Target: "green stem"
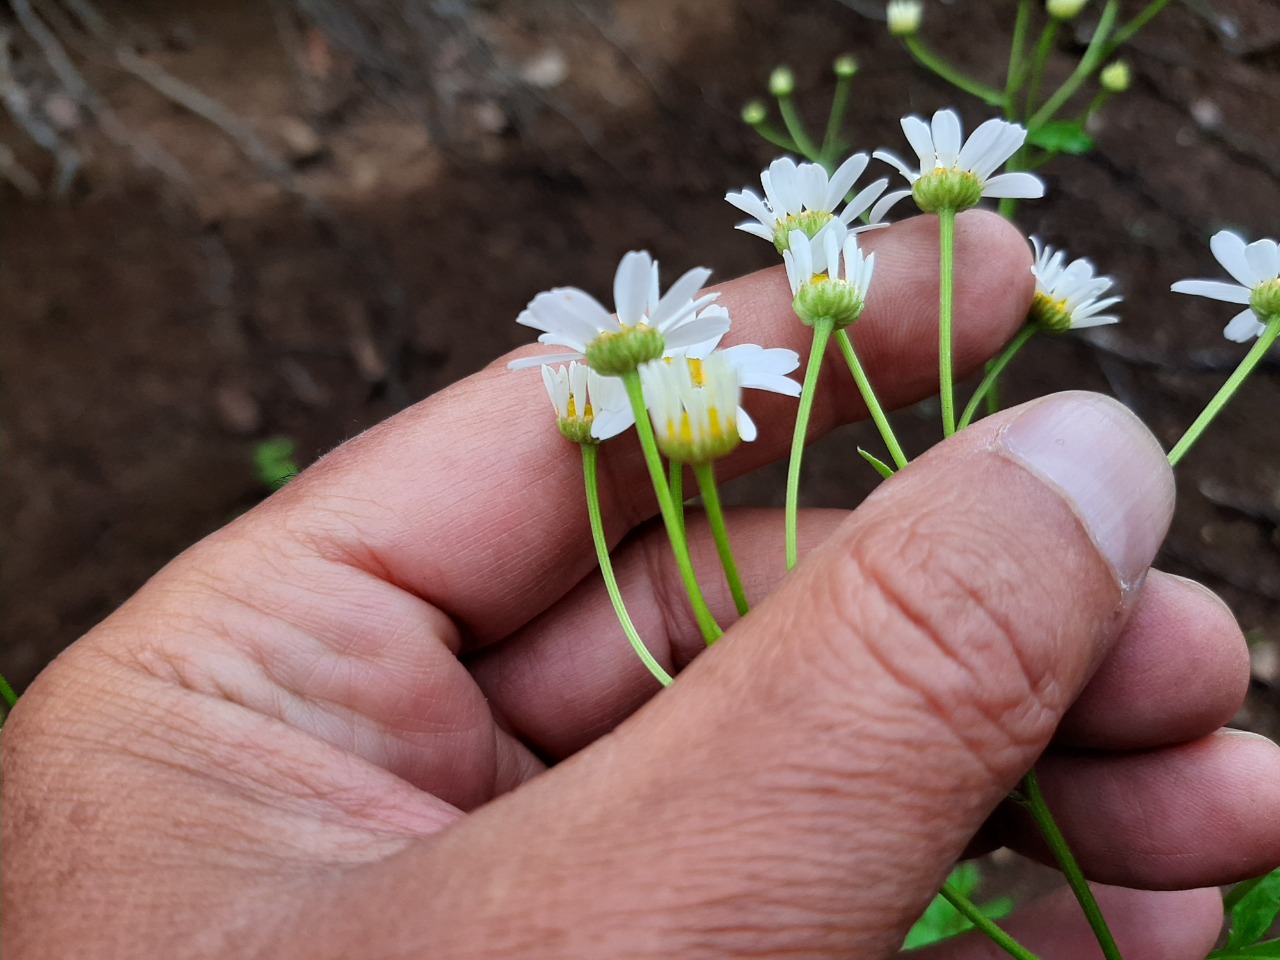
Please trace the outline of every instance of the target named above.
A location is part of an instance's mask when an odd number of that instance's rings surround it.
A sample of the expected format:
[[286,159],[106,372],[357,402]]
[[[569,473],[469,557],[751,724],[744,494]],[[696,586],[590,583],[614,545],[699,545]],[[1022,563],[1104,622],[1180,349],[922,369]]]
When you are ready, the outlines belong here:
[[982,100],[990,106],[1001,107],[1004,101],[1003,93],[974,79],[967,76],[926,48],[918,38],[913,36],[904,38],[904,44],[915,59],[923,66],[954,86]]
[[847,109],[853,80],[852,76],[838,76],[821,150],[821,161],[829,174],[834,172],[836,156],[840,149],[839,134]]
[[759,123],[749,125],[761,138],[785,151],[794,153],[799,151],[797,144],[789,137],[778,130],[766,120]]
[[668,468],[668,485],[671,495],[672,502],[679,521],[679,527],[682,537],[686,536],[685,516],[683,490],[683,464],[676,461],[669,461]]
[[616,615],[631,646],[654,677],[664,686],[668,686],[673,682],[672,678],[654,658],[642,641],[625,607],[615,576],[604,531],[600,508],[597,467],[598,445],[590,442],[582,445],[584,477],[591,531],[601,572]]
[[956,425],[955,417],[952,350],[952,329],[955,227],[956,210],[952,209],[938,210],[941,249],[940,268],[939,350],[940,391],[944,436],[949,437],[955,433]]
[[1052,96],[1031,116],[1026,125],[1029,131],[1035,131],[1051,120],[1062,107],[1097,68],[1106,55],[1107,41],[1118,13],[1119,0],[1108,0],[1093,36],[1084,54],[1074,71]]
[[681,523],[673,504],[653,430],[645,405],[639,373],[634,370],[622,375],[635,418],[637,431],[664,522],[689,600],[704,640],[709,645],[715,642],[723,633],[707,605],[695,575],[686,539],[681,528]]
[[1035,109],[1043,78],[1043,74],[1049,55],[1052,50],[1059,24],[1056,19],[1050,19],[1042,31],[1036,49],[1030,74],[1028,91],[1025,102],[1026,106],[1026,113],[1029,117]]
[[787,131],[795,143],[798,151],[809,160],[817,162],[821,159],[821,154],[817,146],[811,138],[797,109],[792,95],[777,97],[780,113]]
[[4,677],[0,674],[0,697],[2,697],[7,707],[13,707],[16,703],[18,698],[16,693]]
[[1170,0],[1154,0],[1131,21],[1118,29],[1108,44],[1103,56],[1108,57],[1140,31],[1172,1]]
[[1089,886],[1041,792],[1036,772],[1033,768],[1023,778],[1020,787],[1031,815],[1065,877],[1090,925],[1106,960],[1122,960],[1121,954]]
[[722,508],[714,475],[714,468],[711,463],[693,464],[693,470],[703,502],[724,573],[732,594],[738,614],[743,617],[749,612],[749,606],[729,541]]
[[995,944],[1016,960],[1039,960],[1038,956],[1021,944],[983,913],[975,904],[949,884],[945,884],[939,894]]
[[1031,14],[1032,0],[1020,0],[1012,40],[1004,94],[1004,108],[1007,120],[1016,120],[1014,108],[1017,91],[1020,85],[1026,46],[1026,40]]
[[1225,406],[1240,386],[1280,336],[1280,313],[1267,318],[1265,328],[1251,349],[1230,377],[1168,454],[1169,463],[1175,467],[1197,441],[1202,433]]
[[966,406],[957,425],[959,431],[970,425],[982,399],[995,389],[999,377],[1005,368],[1022,348],[1039,329],[1030,323],[1022,328],[1001,354],[987,365],[986,374]]
[[842,329],[836,332],[836,339],[866,406],[897,468],[901,469],[907,465],[908,461],[899,443],[870,382],[855,352],[850,338],[846,330]]
[[785,504],[786,552],[787,570],[793,569],[798,560],[798,543],[797,528],[798,496],[801,465],[808,425],[816,392],[819,374],[824,353],[834,327],[833,321],[829,318],[819,318],[813,325],[814,334],[800,397],[788,468]]

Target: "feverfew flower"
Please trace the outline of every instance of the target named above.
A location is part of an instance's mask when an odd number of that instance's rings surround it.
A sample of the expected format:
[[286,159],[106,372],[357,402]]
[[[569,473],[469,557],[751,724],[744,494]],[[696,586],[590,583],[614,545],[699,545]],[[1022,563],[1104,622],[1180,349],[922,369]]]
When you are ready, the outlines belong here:
[[739,229],[773,242],[780,254],[786,250],[791,232],[798,230],[811,239],[830,223],[837,221],[846,226],[870,210],[870,224],[859,224],[851,229],[857,232],[885,225],[880,222],[891,206],[907,194],[901,191],[880,199],[888,183],[887,177],[877,180],[859,192],[837,216],[836,210],[869,163],[868,155],[861,153],[849,157],[829,178],[824,167],[816,163],[797,163],[789,157],[777,158],[761,175],[764,199],[750,189],[726,194],[725,200],[755,219],[736,225]]
[[1274,239],[1262,239],[1248,244],[1237,234],[1224,230],[1211,237],[1211,249],[1218,261],[1238,283],[1207,280],[1185,280],[1174,283],[1171,288],[1175,292],[1185,293],[1248,306],[1231,320],[1224,330],[1224,337],[1235,342],[1245,342],[1262,334],[1268,321],[1280,316],[1280,247]]
[[913,36],[919,32],[923,16],[923,3],[919,0],[889,0],[886,9],[886,16],[889,33],[895,37],[904,38]]
[[[805,325],[813,326],[818,319],[831,319],[835,329],[844,328],[856,321],[863,311],[874,268],[874,254],[865,257],[858,246],[856,235],[828,229],[821,237],[810,240],[797,230],[791,235],[789,248],[784,254],[784,261],[793,296],[793,309]],[[843,274],[841,270],[841,253],[843,253]]]
[[1028,319],[1045,331],[1052,333],[1118,322],[1119,316],[1100,313],[1121,300],[1118,296],[1102,298],[1115,282],[1109,276],[1095,276],[1095,266],[1085,258],[1067,262],[1065,252],[1043,244],[1034,235],[1031,240],[1036,252],[1036,258],[1031,270],[1036,279],[1036,290]]
[[719,294],[712,294],[696,299],[711,270],[696,267],[679,278],[664,295],[660,295],[658,265],[646,251],[633,251],[623,256],[614,279],[615,316],[586,292],[572,287],[556,288],[536,296],[518,317],[516,322],[542,331],[539,342],[568,348],[569,352],[510,362],[510,369],[522,369],[543,364],[585,359],[591,368],[606,376],[618,376],[635,370],[642,363],[661,357],[668,350],[689,346],[725,333],[729,325],[727,310],[709,307]]
[[695,382],[690,365],[679,363],[650,363],[641,368],[645,399],[659,448],[671,460],[683,463],[704,464],[727,455],[745,438],[739,431],[741,384],[738,373],[724,353],[713,353],[700,364],[700,382]]
[[545,364],[541,367],[543,379],[557,416],[557,424],[563,436],[576,443],[596,443],[617,435],[633,422],[618,415],[624,413],[630,417],[630,405],[622,382],[616,378],[601,376],[582,364],[572,360],[567,366],[553,367]]
[[953,110],[940,110],[933,115],[932,126],[914,115],[902,119],[901,124],[909,142],[919,157],[919,170],[913,170],[893,152],[876,150],[874,156],[894,166],[912,185],[912,192],[919,208],[930,213],[943,209],[962,210],[976,206],[981,198],[1038,198],[1044,195],[1044,184],[1037,176],[1023,171],[993,175],[1024,143],[1027,131],[1021,126],[998,119],[991,119],[981,124],[963,144],[961,123]]

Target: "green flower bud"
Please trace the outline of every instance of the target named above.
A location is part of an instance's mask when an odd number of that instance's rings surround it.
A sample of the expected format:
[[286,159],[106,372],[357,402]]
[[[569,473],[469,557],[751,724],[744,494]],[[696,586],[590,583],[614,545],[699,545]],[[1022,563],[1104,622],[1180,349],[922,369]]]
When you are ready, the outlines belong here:
[[1055,19],[1065,21],[1073,19],[1078,16],[1089,0],[1046,0],[1046,10],[1049,16]]
[[1280,277],[1260,284],[1253,289],[1249,305],[1261,321],[1265,323],[1280,315]]
[[1102,89],[1110,93],[1123,93],[1129,89],[1131,82],[1131,71],[1129,65],[1124,61],[1115,61],[1104,68],[1100,73],[1099,78]]
[[923,3],[918,0],[890,0],[886,8],[886,14],[889,32],[893,37],[904,38],[912,37],[918,33],[922,22],[923,14]]
[[969,209],[977,205],[982,197],[983,185],[980,179],[973,173],[952,168],[938,168],[919,177],[913,185],[912,192],[918,207],[926,213],[934,213],[944,209],[959,211]]
[[789,236],[792,231],[799,230],[811,239],[817,235],[825,225],[836,217],[832,212],[805,210],[797,214],[790,215],[777,222],[774,228],[774,245],[780,255],[789,249]]
[[837,78],[845,79],[852,78],[856,73],[858,69],[858,61],[851,55],[843,55],[835,60],[833,66],[833,70]]
[[753,100],[745,104],[742,110],[741,117],[743,122],[748,125],[753,127],[765,122],[767,115],[767,108],[763,102],[759,100]]
[[788,67],[778,66],[772,73],[769,80],[769,91],[771,95],[778,98],[789,97],[795,92],[795,75]]
[[854,323],[863,311],[865,303],[861,290],[844,280],[831,280],[819,273],[812,281],[801,286],[793,301],[793,308],[800,321],[811,327],[820,319],[829,318],[833,323],[835,329],[841,329]]
[[620,376],[634,371],[642,364],[662,357],[665,350],[665,339],[662,333],[643,323],[616,331],[603,333],[587,345],[585,352],[586,361],[591,369],[604,376]]

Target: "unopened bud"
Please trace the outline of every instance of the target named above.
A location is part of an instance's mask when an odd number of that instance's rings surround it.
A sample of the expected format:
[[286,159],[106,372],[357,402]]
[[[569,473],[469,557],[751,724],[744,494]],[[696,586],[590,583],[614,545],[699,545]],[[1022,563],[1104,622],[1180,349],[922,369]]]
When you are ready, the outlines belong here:
[[795,75],[788,67],[780,66],[773,70],[769,79],[769,93],[775,97],[781,98],[791,96],[795,89]]
[[905,38],[913,36],[919,32],[923,16],[923,3],[919,0],[891,0],[887,5],[886,12],[889,32],[894,37]]
[[1078,16],[1087,4],[1088,0],[1046,0],[1046,10],[1049,16],[1057,20],[1068,21]]
[[1131,82],[1131,70],[1126,61],[1116,61],[1106,66],[1100,73],[1099,78],[1102,89],[1109,93],[1123,93],[1129,89]]
[[753,127],[763,123],[767,117],[767,109],[764,103],[758,100],[753,100],[744,105],[741,115],[742,121],[746,124]]
[[843,55],[835,60],[833,66],[833,70],[837,78],[844,79],[852,78],[856,73],[858,69],[858,61],[851,55]]

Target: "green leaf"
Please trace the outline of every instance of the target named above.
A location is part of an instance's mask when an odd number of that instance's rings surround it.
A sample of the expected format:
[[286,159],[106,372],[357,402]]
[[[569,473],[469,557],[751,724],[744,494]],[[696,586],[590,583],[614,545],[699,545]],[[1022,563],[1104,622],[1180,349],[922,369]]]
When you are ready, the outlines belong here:
[[892,477],[894,473],[894,469],[863,448],[858,447],[857,451],[867,462],[871,464],[884,479],[888,479]]
[[290,438],[278,437],[261,441],[254,446],[253,459],[256,472],[260,481],[271,490],[276,490],[283,486],[299,472],[299,468],[294,459],[296,445]]
[[1250,946],[1239,948],[1222,948],[1209,954],[1207,960],[1271,960],[1271,958],[1280,958],[1280,939],[1276,939],[1254,944]]
[[1253,944],[1267,934],[1280,912],[1280,869],[1269,874],[1250,890],[1231,910],[1231,932],[1225,949],[1229,951]]
[[[931,945],[973,929],[972,924],[946,900],[939,896],[931,902],[915,925],[910,929],[902,949],[912,949]],[[982,875],[979,865],[970,861],[956,865],[947,882],[965,897],[971,899],[981,885]],[[1010,898],[1004,897],[978,907],[985,915],[994,919],[1002,919],[1012,911],[1013,903]]]
[[1071,155],[1083,155],[1093,150],[1096,144],[1093,138],[1086,132],[1081,124],[1074,121],[1063,120],[1050,122],[1030,132],[1027,138],[1028,143],[1053,153],[1065,153]]

